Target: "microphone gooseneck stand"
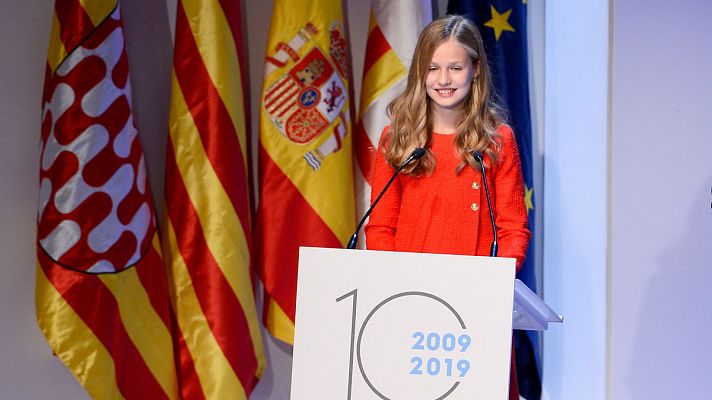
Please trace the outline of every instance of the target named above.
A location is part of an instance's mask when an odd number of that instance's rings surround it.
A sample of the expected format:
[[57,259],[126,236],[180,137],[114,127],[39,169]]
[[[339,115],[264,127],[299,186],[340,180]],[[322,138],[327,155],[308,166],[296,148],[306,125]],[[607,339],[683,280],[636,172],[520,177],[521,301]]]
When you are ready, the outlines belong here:
[[498,252],[497,229],[496,230],[494,215],[492,209],[490,194],[486,177],[485,168],[483,161],[483,154],[479,151],[473,152],[473,156],[479,163],[481,168],[481,172],[485,189],[487,202],[490,216],[493,233],[493,241],[491,245],[490,252],[490,257],[496,257]]
[[351,237],[347,246],[347,249],[355,249],[358,241],[358,234],[367,217],[371,214],[376,205],[403,168],[413,161],[422,158],[426,153],[425,149],[418,147],[411,154],[399,167],[394,173],[371,206],[369,208],[361,219],[354,233]]

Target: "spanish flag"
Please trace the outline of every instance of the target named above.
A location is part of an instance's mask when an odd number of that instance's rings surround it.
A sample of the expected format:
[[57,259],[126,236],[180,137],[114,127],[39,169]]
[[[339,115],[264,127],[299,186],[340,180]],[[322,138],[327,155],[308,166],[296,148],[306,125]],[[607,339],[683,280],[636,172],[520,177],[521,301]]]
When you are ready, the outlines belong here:
[[[364,65],[358,120],[354,132],[354,150],[358,166],[355,170],[355,181],[357,208],[361,216],[370,206],[370,185],[371,171],[375,158],[375,153],[383,128],[388,124],[387,107],[391,100],[405,90],[408,72],[415,47],[420,32],[432,19],[432,5],[430,0],[373,0],[371,6],[369,28]],[[366,245],[362,239],[361,246]]]
[[53,18],[42,105],[42,130],[41,137],[36,289],[36,312],[39,325],[51,348],[94,399],[176,399],[178,392],[171,334],[171,319],[165,275],[142,148],[133,119],[128,64],[119,1],[100,1],[56,0]]
[[265,367],[259,320],[256,309],[253,284],[252,223],[249,183],[249,149],[244,67],[245,63],[239,0],[178,0],[177,4],[173,74],[169,121],[169,135],[166,154],[166,209],[164,245],[168,268],[172,303],[179,332],[176,333],[182,397],[186,399],[247,399]]
[[348,72],[350,68],[341,2],[322,0],[275,0],[266,52],[264,81],[260,109],[260,142],[259,146],[260,188],[256,242],[259,258],[259,270],[265,290],[264,321],[267,328],[277,339],[293,344],[298,254],[299,246],[344,247],[355,226],[350,105]]

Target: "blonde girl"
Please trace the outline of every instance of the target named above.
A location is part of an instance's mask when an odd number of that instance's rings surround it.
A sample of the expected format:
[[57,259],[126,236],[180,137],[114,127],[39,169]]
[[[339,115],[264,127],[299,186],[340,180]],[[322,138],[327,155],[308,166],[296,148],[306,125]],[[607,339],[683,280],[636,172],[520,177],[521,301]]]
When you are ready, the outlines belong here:
[[[515,258],[519,269],[525,257],[530,235],[527,225],[527,212],[524,200],[521,165],[512,129],[504,123],[503,113],[496,101],[491,85],[491,78],[480,33],[470,21],[460,16],[448,15],[434,21],[423,30],[417,43],[405,91],[391,102],[388,108],[391,125],[384,128],[371,179],[373,199],[379,194],[397,168],[419,147],[426,149],[426,154],[403,169],[372,213],[365,229],[367,249],[488,256],[494,234],[484,187],[485,179],[491,191],[492,209],[499,245],[498,256]],[[513,363],[510,384],[510,399],[519,399]],[[487,173],[484,179],[474,153],[482,154]]]

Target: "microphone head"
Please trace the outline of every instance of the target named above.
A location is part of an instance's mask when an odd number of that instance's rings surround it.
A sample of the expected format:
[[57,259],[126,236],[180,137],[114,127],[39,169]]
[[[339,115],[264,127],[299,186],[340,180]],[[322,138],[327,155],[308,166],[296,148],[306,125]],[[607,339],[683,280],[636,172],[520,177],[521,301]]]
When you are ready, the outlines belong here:
[[419,147],[415,149],[411,155],[411,157],[415,160],[422,158],[425,155],[426,151],[424,148],[420,147]]
[[480,163],[484,162],[483,161],[483,156],[481,151],[474,151],[473,153],[473,157]]

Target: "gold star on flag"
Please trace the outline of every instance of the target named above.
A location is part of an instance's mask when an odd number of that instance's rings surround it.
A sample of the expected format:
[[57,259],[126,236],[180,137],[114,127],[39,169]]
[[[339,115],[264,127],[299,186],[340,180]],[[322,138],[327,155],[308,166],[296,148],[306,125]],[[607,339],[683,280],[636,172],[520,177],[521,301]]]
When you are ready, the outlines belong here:
[[525,183],[524,187],[525,191],[525,203],[527,211],[528,214],[529,210],[533,210],[534,209],[533,200],[533,188],[529,188]]
[[484,23],[484,25],[493,29],[494,29],[495,33],[496,40],[500,40],[499,39],[503,31],[508,31],[515,32],[515,29],[508,23],[508,19],[513,9],[510,9],[501,14],[497,11],[493,5],[490,5],[492,18],[488,21]]

